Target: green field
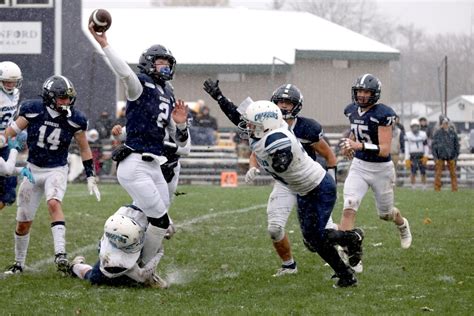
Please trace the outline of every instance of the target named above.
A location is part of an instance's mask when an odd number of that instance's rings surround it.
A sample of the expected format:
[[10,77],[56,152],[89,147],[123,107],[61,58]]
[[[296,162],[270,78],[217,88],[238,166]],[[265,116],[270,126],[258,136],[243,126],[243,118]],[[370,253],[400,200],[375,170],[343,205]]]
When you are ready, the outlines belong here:
[[[456,193],[396,189],[396,205],[410,221],[414,240],[411,248],[405,251],[400,248],[398,233],[393,224],[377,219],[372,194],[366,197],[358,214],[358,223],[366,232],[364,252],[364,272],[358,276],[359,287],[344,289],[332,289],[331,271],[318,256],[305,250],[294,211],[287,227],[299,269],[298,274],[279,278],[271,277],[280,264],[267,235],[265,205],[270,187],[242,186],[238,188],[223,188],[212,186],[184,186],[177,189],[184,194],[176,197],[170,212],[178,228],[175,236],[169,241],[165,241],[165,255],[159,266],[159,273],[172,284],[169,289],[95,287],[82,280],[64,277],[57,273],[52,262],[53,252],[52,239],[47,212],[43,202],[33,226],[27,262],[28,271],[21,275],[0,279],[0,315],[143,315],[147,314],[178,315],[330,315],[421,314],[432,311],[437,315],[472,315],[474,295],[474,265],[471,260],[474,240],[474,195],[472,190],[463,189]],[[64,204],[67,223],[67,249],[71,259],[78,254],[84,254],[89,264],[97,260],[96,246],[105,221],[121,204],[129,202],[128,195],[117,185],[100,185],[103,200],[99,203],[87,193],[85,184],[69,185]],[[0,212],[2,247],[0,267],[7,267],[13,260],[13,234],[15,222],[15,207],[9,207]],[[342,206],[340,194],[333,218],[339,222]]]

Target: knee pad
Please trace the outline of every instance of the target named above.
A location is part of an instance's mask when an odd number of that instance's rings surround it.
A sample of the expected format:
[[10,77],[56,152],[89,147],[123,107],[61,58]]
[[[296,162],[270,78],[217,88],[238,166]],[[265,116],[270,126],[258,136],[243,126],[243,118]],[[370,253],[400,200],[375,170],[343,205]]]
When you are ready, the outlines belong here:
[[274,224],[269,224],[268,229],[267,229],[269,234],[270,234],[271,239],[276,242],[280,241],[284,238],[285,234],[285,232],[284,227]]
[[158,218],[154,218],[148,217],[148,220],[150,224],[159,228],[166,229],[167,229],[170,223],[170,221],[169,217],[167,213],[165,213],[162,217]]
[[389,212],[385,213],[379,213],[379,218],[386,221],[395,221],[395,219],[400,212],[397,207],[393,207]]

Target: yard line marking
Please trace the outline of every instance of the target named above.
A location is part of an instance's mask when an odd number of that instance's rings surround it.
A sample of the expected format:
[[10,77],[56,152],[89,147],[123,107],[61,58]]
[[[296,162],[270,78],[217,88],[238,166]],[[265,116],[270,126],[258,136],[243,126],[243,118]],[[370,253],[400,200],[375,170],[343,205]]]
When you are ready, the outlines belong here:
[[[227,211],[218,212],[207,214],[181,222],[180,224],[176,224],[175,227],[178,228],[189,226],[196,223],[203,222],[216,217],[223,216],[231,214],[245,213],[261,208],[266,208],[266,204],[261,204],[245,208]],[[74,258],[76,255],[96,249],[97,249],[99,240],[96,243],[85,246],[68,253],[72,256],[69,258]],[[42,259],[33,263],[29,268],[29,270],[37,271],[41,270],[41,267],[49,263],[53,263],[54,259],[50,258]]]

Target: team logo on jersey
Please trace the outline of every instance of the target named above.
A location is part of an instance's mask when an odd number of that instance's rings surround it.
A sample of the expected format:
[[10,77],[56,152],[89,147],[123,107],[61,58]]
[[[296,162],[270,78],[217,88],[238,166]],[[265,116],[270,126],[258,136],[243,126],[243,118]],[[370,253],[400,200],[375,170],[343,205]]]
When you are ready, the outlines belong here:
[[257,113],[254,118],[254,121],[259,122],[263,121],[270,118],[277,119],[278,119],[278,115],[276,112],[272,111],[267,111],[269,112],[265,112]]

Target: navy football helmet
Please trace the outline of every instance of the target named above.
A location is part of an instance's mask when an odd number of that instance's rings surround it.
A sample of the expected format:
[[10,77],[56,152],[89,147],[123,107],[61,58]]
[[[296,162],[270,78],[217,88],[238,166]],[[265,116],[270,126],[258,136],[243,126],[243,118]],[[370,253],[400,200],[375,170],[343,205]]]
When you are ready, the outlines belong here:
[[283,119],[294,119],[298,114],[301,110],[303,105],[303,96],[299,89],[295,85],[289,84],[284,84],[276,89],[273,93],[270,101],[276,104],[280,101],[290,101],[293,105],[293,109],[290,111],[282,109]]
[[[365,74],[357,78],[356,83],[352,87],[352,100],[361,107],[367,107],[374,104],[379,100],[381,93],[381,84],[380,80],[376,77],[370,74]],[[357,97],[357,90],[369,90],[371,93],[371,95],[366,103],[362,103],[358,102]]]
[[[138,67],[142,73],[144,73],[156,80],[165,81],[172,80],[173,78],[176,62],[176,61],[170,50],[163,46],[158,44],[159,45],[154,45],[144,51],[140,57]],[[156,71],[155,62],[158,58],[164,59],[169,61],[170,65],[171,66],[162,68],[159,72]]]
[[[77,93],[71,81],[67,78],[63,76],[50,76],[43,84],[43,89],[42,96],[44,104],[54,110],[59,112],[69,114],[72,107],[75,102]],[[69,105],[62,105],[58,106],[56,98],[59,97],[64,98],[68,97],[70,101]]]

